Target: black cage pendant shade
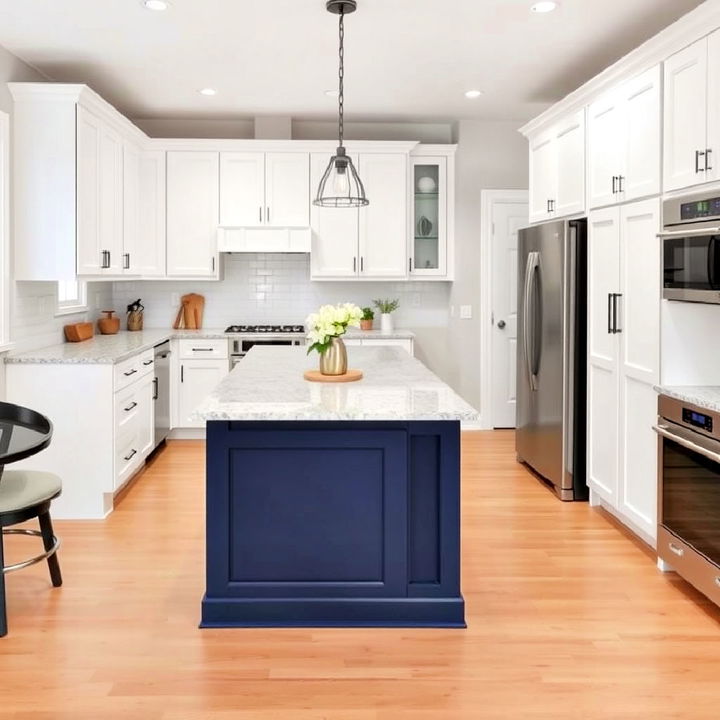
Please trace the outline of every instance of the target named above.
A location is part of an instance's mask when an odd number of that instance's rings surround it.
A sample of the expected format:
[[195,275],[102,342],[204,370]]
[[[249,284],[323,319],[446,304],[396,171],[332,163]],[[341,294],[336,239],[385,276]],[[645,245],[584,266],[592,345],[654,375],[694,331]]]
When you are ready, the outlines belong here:
[[324,207],[349,208],[369,205],[363,184],[354,166],[343,145],[344,119],[344,16],[355,11],[357,7],[356,0],[327,0],[326,7],[328,11],[339,16],[339,117],[338,130],[339,140],[336,154],[332,156],[319,184],[314,205]]

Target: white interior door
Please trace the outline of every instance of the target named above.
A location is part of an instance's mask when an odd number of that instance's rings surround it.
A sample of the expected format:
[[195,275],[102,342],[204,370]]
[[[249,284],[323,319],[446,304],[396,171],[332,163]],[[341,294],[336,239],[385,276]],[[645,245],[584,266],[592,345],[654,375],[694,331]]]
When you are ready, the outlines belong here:
[[494,320],[492,330],[492,423],[495,428],[514,428],[516,423],[516,366],[517,344],[517,279],[518,231],[528,225],[528,204],[524,202],[505,202],[494,203],[492,211],[493,232],[492,237],[492,310]]

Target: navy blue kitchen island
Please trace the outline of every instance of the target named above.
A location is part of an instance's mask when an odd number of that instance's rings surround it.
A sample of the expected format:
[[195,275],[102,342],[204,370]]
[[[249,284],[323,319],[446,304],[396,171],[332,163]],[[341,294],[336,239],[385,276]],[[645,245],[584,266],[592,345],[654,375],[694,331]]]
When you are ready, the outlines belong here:
[[364,370],[366,378],[355,384],[319,385],[302,380],[302,371],[315,362],[300,348],[255,348],[196,412],[207,421],[207,513],[206,594],[202,601],[202,627],[293,626],[360,626],[465,627],[464,604],[460,589],[460,419],[476,419],[476,412],[402,348],[351,348],[351,364]]

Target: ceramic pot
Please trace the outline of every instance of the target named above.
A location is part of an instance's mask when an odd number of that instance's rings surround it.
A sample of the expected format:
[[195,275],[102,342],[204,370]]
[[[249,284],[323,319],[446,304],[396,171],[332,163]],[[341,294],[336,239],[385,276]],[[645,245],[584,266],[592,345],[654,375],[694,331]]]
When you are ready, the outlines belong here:
[[326,351],[320,355],[319,371],[323,375],[335,376],[347,374],[347,353],[345,345],[342,339],[338,338],[333,338],[330,345]]
[[393,332],[393,319],[391,313],[381,313],[381,331],[384,333],[389,333]]
[[117,334],[120,328],[120,319],[114,316],[114,310],[107,311],[101,311],[107,317],[100,318],[98,321],[98,327],[100,334],[107,335]]
[[417,183],[417,190],[421,193],[431,193],[435,192],[437,188],[437,184],[433,178],[428,176],[420,177]]
[[361,318],[360,323],[361,330],[365,331],[369,331],[372,330],[373,326],[373,319],[362,319]]

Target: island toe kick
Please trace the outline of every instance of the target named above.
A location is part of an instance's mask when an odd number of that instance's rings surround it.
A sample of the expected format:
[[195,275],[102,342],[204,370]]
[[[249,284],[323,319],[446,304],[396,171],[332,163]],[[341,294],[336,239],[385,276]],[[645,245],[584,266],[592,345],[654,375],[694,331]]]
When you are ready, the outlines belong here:
[[304,626],[465,627],[464,603],[460,590],[460,429],[459,421],[208,421],[207,426],[207,587],[202,603],[202,627]]

